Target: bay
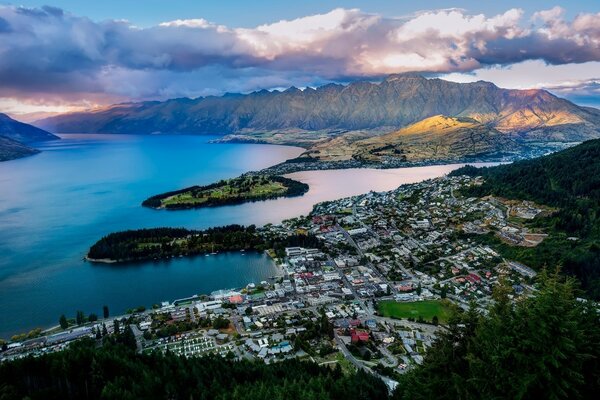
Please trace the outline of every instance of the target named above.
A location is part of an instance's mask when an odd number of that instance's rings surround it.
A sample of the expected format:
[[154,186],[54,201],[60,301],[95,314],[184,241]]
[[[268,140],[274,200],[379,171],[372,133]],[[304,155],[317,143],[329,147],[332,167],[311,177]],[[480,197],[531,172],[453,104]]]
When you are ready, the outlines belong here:
[[400,185],[444,175],[460,165],[450,165],[380,170],[367,169],[299,172],[288,176],[309,184],[311,189],[304,196],[222,207],[177,211],[147,209],[139,206],[144,199],[155,194],[197,184],[206,184],[253,170],[258,170],[299,155],[303,150],[297,147],[247,144],[209,144],[210,136],[62,135],[63,140],[37,145],[44,152],[35,156],[0,164],[0,338],[37,327],[53,326],[62,312],[71,317],[78,310],[100,314],[105,303],[115,315],[140,304],[145,306],[224,288],[231,288],[266,279],[276,273],[276,267],[267,256],[255,253],[230,253],[207,257],[181,258],[158,262],[149,262],[123,266],[90,264],[82,260],[89,246],[104,235],[119,230],[164,226],[183,227],[199,229],[236,223],[262,225],[309,213],[315,203],[368,192],[390,190]]

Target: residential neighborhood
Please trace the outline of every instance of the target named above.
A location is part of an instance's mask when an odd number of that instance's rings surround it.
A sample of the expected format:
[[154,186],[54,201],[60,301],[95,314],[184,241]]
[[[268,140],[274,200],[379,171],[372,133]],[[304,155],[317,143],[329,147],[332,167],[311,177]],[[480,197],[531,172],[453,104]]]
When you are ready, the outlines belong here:
[[[1,356],[3,360],[56,351],[83,337],[99,338],[131,327],[140,352],[167,351],[189,357],[213,354],[234,359],[260,360],[270,364],[288,358],[308,358],[320,364],[340,364],[344,368],[363,369],[380,376],[392,390],[398,375],[419,364],[446,324],[453,308],[486,307],[490,302],[493,288],[501,278],[511,282],[516,296],[526,296],[533,291],[534,270],[516,261],[504,259],[489,241],[478,239],[490,236],[513,246],[535,246],[545,239],[545,233],[530,229],[525,222],[552,213],[551,209],[528,202],[509,201],[496,197],[468,198],[461,195],[461,188],[482,183],[479,178],[443,177],[438,179],[402,186],[390,192],[371,193],[316,205],[310,215],[259,228],[260,234],[267,238],[295,238],[299,245],[269,252],[278,268],[278,274],[267,281],[249,282],[245,287],[227,289],[158,304],[151,309],[136,309],[125,315],[99,320],[25,340],[10,342]],[[307,237],[315,237],[316,247],[303,247],[300,243]]]

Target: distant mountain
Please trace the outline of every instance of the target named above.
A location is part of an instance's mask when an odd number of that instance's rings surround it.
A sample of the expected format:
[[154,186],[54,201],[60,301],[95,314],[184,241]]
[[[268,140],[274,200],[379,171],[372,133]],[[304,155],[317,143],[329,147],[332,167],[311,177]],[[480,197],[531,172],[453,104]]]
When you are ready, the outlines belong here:
[[[163,133],[218,134],[254,134],[268,132],[299,132],[307,136],[320,135],[322,131],[342,133],[346,131],[374,130],[389,132],[433,116],[467,117],[489,125],[501,132],[532,133],[535,139],[548,140],[562,139],[573,140],[600,136],[600,110],[581,107],[542,90],[514,90],[502,89],[489,82],[457,83],[410,74],[391,75],[381,83],[355,82],[348,85],[330,84],[315,89],[309,88],[302,90],[293,87],[282,92],[264,90],[245,95],[229,94],[219,97],[207,97],[195,99],[176,99],[160,102],[127,103],[87,112],[80,112],[56,116],[37,121],[38,125],[55,132],[74,133],[135,133],[140,134]],[[569,135],[560,134],[565,129]]]
[[[490,153],[501,153],[509,149],[523,152],[528,143],[545,144],[552,142],[577,142],[600,137],[600,110],[578,106],[542,90],[512,90],[499,88],[490,82],[458,83],[437,79],[429,79],[413,74],[391,75],[381,83],[355,82],[348,85],[330,84],[314,89],[299,90],[293,87],[282,92],[264,90],[245,95],[232,94],[216,97],[120,104],[97,110],[60,115],[37,121],[38,125],[57,132],[74,133],[127,133],[132,134],[175,133],[223,135],[219,141],[251,142],[298,145],[309,149],[309,155],[323,160],[380,159],[387,157],[404,157],[409,160],[437,159],[456,159]],[[453,126],[440,129],[440,117]],[[375,139],[363,141],[386,133],[392,133]],[[408,131],[398,131],[414,124]]]
[[59,137],[37,127],[17,121],[4,114],[0,114],[0,161],[5,161],[23,157],[39,153],[40,151],[26,145],[31,143],[52,140],[60,139]]
[[60,139],[58,136],[29,124],[23,123],[13,119],[7,115],[0,113],[0,135],[22,143],[29,143]]
[[400,158],[409,162],[428,160],[441,160],[464,159],[470,157],[481,157],[506,152],[514,151],[518,146],[511,136],[479,122],[471,118],[463,117],[449,117],[441,115],[437,115],[415,123],[394,132],[366,139],[350,142],[343,137],[336,138],[314,146],[303,155],[325,161],[339,161],[353,159],[368,161],[383,161],[389,158]]

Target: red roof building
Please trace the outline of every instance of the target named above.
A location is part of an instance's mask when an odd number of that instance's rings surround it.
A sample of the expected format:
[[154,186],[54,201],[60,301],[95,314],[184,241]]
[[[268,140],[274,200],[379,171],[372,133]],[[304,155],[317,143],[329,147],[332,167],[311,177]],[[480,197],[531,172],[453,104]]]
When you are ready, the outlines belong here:
[[369,340],[369,333],[366,331],[353,329],[351,332],[351,342],[353,343],[364,342],[368,342]]

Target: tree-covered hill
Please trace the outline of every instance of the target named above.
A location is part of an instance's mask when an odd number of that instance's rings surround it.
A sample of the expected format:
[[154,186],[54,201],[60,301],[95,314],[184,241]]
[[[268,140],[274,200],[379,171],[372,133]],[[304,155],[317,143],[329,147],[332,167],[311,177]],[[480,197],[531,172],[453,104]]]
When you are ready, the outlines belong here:
[[254,225],[246,227],[235,225],[211,228],[201,231],[178,228],[157,228],[133,230],[112,233],[102,238],[91,247],[87,256],[91,261],[118,262],[166,258],[178,256],[202,254],[216,251],[247,250],[257,249],[264,241],[257,233]]
[[535,295],[516,302],[510,300],[510,285],[499,285],[494,292],[494,304],[482,315],[473,307],[468,311],[456,314],[451,318],[449,326],[428,352],[422,365],[403,375],[393,398],[415,400],[440,399],[596,399],[600,388],[600,324],[597,309],[591,302],[581,302],[576,299],[577,291],[571,278],[565,280],[557,273],[547,274],[543,272],[541,276],[539,290]]
[[465,191],[466,195],[479,197],[491,194],[502,197],[529,200],[559,208],[558,212],[551,218],[540,224],[547,224],[551,232],[550,238],[535,248],[521,249],[517,255],[523,261],[537,267],[561,263],[565,272],[575,275],[580,279],[584,288],[595,298],[600,298],[600,140],[591,140],[574,147],[540,158],[516,162],[511,164],[481,169],[468,166],[454,171],[452,175],[484,176],[485,182],[480,186],[474,186]]
[[156,352],[148,355],[137,354],[134,350],[119,342],[103,344],[99,349],[94,341],[87,340],[75,344],[64,351],[35,358],[31,357],[0,365],[0,398],[8,400],[28,398],[33,400],[40,399],[169,399],[195,400],[292,399],[337,399],[342,400],[365,399],[389,399],[387,388],[380,379],[361,371],[343,376],[341,368],[332,368],[298,360],[288,360],[269,365],[260,362],[234,361],[215,356],[207,356],[200,358],[186,358],[169,353],[165,354]]

